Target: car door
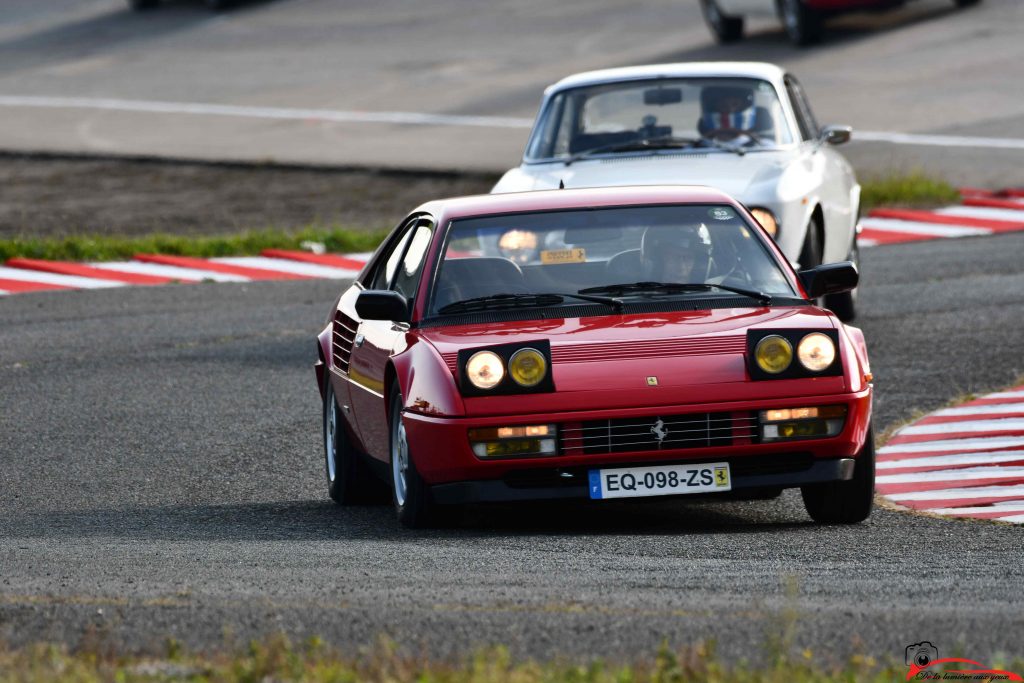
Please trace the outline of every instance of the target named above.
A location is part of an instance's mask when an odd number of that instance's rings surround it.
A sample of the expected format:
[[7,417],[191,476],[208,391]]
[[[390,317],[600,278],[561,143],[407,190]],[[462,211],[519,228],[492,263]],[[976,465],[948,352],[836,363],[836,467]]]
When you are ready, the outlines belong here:
[[827,144],[820,141],[820,129],[803,89],[795,77],[787,74],[785,81],[787,90],[800,130],[810,171],[816,179],[818,198],[821,204],[824,218],[825,242],[822,262],[832,262],[846,259],[852,244],[852,239],[857,210],[852,200],[856,183],[852,169],[844,157]]
[[[403,347],[408,324],[404,322],[359,319],[349,367],[352,407],[366,454],[380,460],[388,462],[388,427],[385,399],[385,373],[389,358]],[[433,224],[429,217],[417,216],[407,222],[388,254],[383,254],[379,262],[378,270],[368,282],[369,288],[383,290],[388,289],[399,292],[408,300],[411,308],[433,232]]]

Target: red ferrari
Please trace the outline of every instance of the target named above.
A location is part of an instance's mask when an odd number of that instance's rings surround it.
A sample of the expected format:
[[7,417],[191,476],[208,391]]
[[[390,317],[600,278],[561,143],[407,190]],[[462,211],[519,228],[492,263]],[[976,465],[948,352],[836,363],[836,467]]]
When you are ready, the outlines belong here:
[[327,482],[330,496],[341,505],[364,501],[388,482],[399,521],[412,528],[436,523],[446,507],[477,502],[572,498],[599,500],[649,496],[770,497],[789,487],[800,487],[808,514],[821,523],[856,523],[870,515],[874,484],[874,454],[871,427],[872,380],[863,334],[815,303],[820,297],[853,289],[859,276],[853,263],[833,263],[797,273],[747,210],[727,195],[709,188],[653,186],[550,191],[457,198],[426,203],[408,216],[380,246],[356,281],[341,294],[318,338],[316,374],[322,397]]

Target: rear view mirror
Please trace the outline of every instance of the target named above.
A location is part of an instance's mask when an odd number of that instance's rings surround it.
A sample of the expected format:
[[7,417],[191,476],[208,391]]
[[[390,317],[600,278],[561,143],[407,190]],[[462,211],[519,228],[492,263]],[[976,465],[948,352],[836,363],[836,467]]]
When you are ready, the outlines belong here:
[[852,128],[848,126],[831,125],[823,128],[820,135],[820,139],[828,144],[837,145],[848,142],[851,138],[852,132]]
[[409,314],[407,299],[399,293],[391,290],[364,290],[358,296],[355,303],[356,312],[363,320],[378,320],[398,322],[408,322]]
[[682,101],[682,88],[661,87],[643,90],[644,105],[660,106],[679,103]]
[[804,270],[798,273],[801,282],[809,297],[813,299],[829,294],[836,294],[850,291],[856,287],[859,281],[859,275],[856,265],[849,261],[825,264],[812,269]]

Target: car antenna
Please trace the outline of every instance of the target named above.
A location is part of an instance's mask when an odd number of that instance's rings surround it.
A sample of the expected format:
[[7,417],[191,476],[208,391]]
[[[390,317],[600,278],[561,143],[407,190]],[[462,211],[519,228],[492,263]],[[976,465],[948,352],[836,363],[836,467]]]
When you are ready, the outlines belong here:
[[565,189],[564,179],[560,179],[559,185],[559,189]]

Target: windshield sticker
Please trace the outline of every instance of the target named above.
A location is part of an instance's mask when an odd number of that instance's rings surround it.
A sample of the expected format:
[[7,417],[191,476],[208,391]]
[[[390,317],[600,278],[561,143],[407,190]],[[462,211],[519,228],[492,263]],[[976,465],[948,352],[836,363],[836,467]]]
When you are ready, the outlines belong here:
[[717,220],[729,220],[734,217],[733,211],[727,208],[717,207],[709,210],[708,213],[711,217]]
[[571,249],[549,250],[545,250],[540,252],[541,263],[546,265],[572,263],[581,263],[586,262],[586,250],[583,248],[569,248]]

